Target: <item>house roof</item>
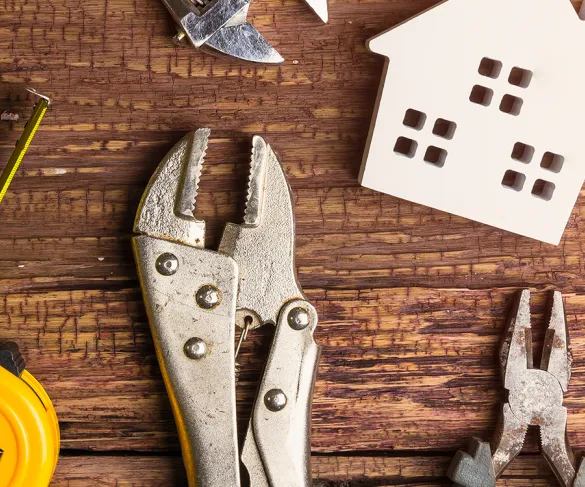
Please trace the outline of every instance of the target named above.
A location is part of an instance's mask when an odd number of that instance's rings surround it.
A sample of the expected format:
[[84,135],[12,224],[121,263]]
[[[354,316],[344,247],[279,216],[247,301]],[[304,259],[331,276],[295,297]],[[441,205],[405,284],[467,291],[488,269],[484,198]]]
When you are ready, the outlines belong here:
[[570,0],[444,0],[436,5],[374,37],[368,41],[368,48],[373,52],[384,55],[389,56],[392,49],[388,49],[388,41],[394,42],[394,38],[403,42],[395,44],[402,50],[409,47],[403,43],[417,37],[422,40],[428,42],[427,34],[447,27],[473,24],[486,21],[486,15],[495,14],[502,19],[508,19],[512,17],[523,23],[529,21],[531,17],[526,13],[533,13],[540,16],[548,22],[566,22],[566,27],[573,25],[585,34],[585,0],[578,15]]

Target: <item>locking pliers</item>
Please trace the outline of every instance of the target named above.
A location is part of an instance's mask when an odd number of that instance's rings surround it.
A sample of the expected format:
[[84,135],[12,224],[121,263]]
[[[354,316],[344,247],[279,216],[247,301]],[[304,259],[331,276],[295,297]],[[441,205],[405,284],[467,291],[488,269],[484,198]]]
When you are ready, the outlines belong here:
[[[205,249],[205,222],[194,217],[200,174],[208,144],[210,129],[199,129],[176,144],[162,161],[144,193],[135,220],[133,245],[147,312],[159,362],[177,424],[190,487],[236,487],[240,485],[239,453],[236,423],[236,354],[242,339],[249,330],[265,324],[275,324],[276,331],[260,384],[242,450],[241,459],[249,474],[251,487],[307,487],[311,484],[310,463],[310,421],[312,394],[319,352],[313,337],[318,318],[315,308],[306,300],[297,282],[294,261],[294,217],[290,190],[283,170],[272,148],[260,137],[254,136],[244,224],[227,223],[217,252]],[[239,345],[235,347],[236,325],[242,329]]]
[[[244,61],[271,64],[277,64],[283,62],[283,58],[246,19],[250,5],[252,0],[162,0],[177,25],[178,32],[174,39],[176,43],[189,43],[197,48],[205,48],[213,52],[234,57]],[[305,0],[325,23],[328,19],[328,13],[327,0]]]
[[447,473],[456,484],[466,487],[495,487],[497,479],[509,464],[522,450],[528,426],[536,426],[540,428],[541,451],[563,487],[585,487],[585,465],[576,459],[569,445],[567,435],[567,410],[563,405],[563,398],[568,389],[572,359],[561,292],[554,292],[551,316],[546,335],[540,368],[533,368],[530,302],[530,292],[524,289],[519,296],[515,310],[510,320],[500,350],[500,360],[502,380],[507,393],[507,400],[503,402],[498,427],[491,446],[477,439],[470,439],[468,452],[458,451]]

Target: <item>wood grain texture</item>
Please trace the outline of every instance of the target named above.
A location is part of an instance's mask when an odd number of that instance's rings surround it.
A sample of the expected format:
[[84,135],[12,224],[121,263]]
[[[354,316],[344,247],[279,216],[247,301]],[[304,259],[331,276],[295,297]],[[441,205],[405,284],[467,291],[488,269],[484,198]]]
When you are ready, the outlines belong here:
[[[346,487],[351,485],[379,487],[392,486],[408,486],[445,487],[451,485],[443,475],[448,465],[449,457],[421,457],[414,456],[406,458],[371,457],[313,457],[314,487]],[[117,457],[113,456],[95,457],[62,457],[52,487],[85,487],[89,485],[98,485],[102,487],[167,487],[170,481],[175,487],[186,487],[186,483],[181,471],[181,459],[172,457]],[[522,466],[517,462],[513,463],[498,485],[504,486],[543,487],[553,485],[554,479],[541,456],[527,455],[522,457]]]
[[[211,126],[212,134],[196,215],[209,221],[209,247],[217,245],[222,223],[241,219],[251,135],[262,133],[277,151],[292,185],[297,223],[297,263],[300,281],[321,316],[316,339],[324,346],[312,415],[315,485],[326,486],[449,485],[443,476],[450,457],[469,434],[488,438],[494,429],[501,389],[495,357],[505,320],[517,289],[528,286],[535,291],[536,350],[539,355],[550,289],[564,291],[575,361],[568,396],[570,440],[575,448],[585,448],[585,289],[585,193],[578,199],[560,247],[553,247],[359,187],[356,180],[384,61],[366,51],[365,40],[435,4],[437,0],[330,0],[330,23],[323,26],[300,0],[254,0],[249,19],[288,61],[277,67],[245,66],[172,45],[173,24],[161,1],[101,0],[7,0],[0,4],[0,109],[20,114],[19,122],[0,122],[0,160],[7,160],[33,104],[23,87],[27,83],[55,99],[0,210],[0,339],[18,339],[33,371],[53,397],[61,422],[64,454],[53,485],[63,487],[184,485],[173,421],[156,362],[137,281],[130,243],[133,218],[142,193],[159,160],[189,129]],[[536,435],[529,435],[525,451],[498,485],[515,486],[555,485],[547,466],[537,454]],[[246,343],[238,398],[243,419],[249,411],[254,388],[270,338],[270,330],[260,330]]]
[[[501,388],[495,359],[506,316],[516,293],[512,289],[482,290],[402,288],[347,291],[311,289],[307,293],[322,318],[316,337],[323,349],[313,411],[313,451],[322,453],[362,451],[453,451],[469,434],[489,438],[495,425]],[[6,295],[2,308],[1,336],[17,335],[33,372],[41,378],[54,401],[63,428],[63,446],[70,449],[165,451],[177,451],[173,419],[159,374],[139,290],[126,289],[118,291],[89,290]],[[585,382],[579,379],[584,371],[585,335],[578,324],[585,320],[585,294],[565,294],[574,355],[573,378],[566,403],[570,409],[569,432],[573,445],[585,444],[585,435],[580,427],[585,421]],[[246,344],[242,359],[243,371],[239,385],[241,412],[244,419],[254,395],[254,380],[260,372],[268,344],[269,329],[255,333]],[[539,355],[549,294],[545,291],[535,294],[533,302],[535,326],[536,350]],[[535,438],[531,438],[526,447],[535,452]]]

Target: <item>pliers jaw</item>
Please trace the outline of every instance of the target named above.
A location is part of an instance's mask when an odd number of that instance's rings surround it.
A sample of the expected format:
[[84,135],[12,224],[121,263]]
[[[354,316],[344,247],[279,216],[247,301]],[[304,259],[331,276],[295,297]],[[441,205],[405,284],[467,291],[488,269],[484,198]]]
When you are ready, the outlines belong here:
[[[516,301],[515,308],[507,327],[506,333],[500,349],[500,361],[502,376],[505,385],[518,374],[534,368],[533,361],[531,330],[530,295],[530,290],[523,290]],[[558,381],[563,392],[567,392],[571,373],[572,356],[569,344],[567,327],[561,292],[554,292],[551,316],[546,334],[540,370],[545,371]]]
[[208,144],[210,129],[201,129],[187,135],[177,143],[165,157],[152,177],[140,203],[134,226],[135,233],[142,234],[152,237],[171,241],[193,247],[203,248],[205,244],[205,222],[197,220],[194,216],[194,212],[200,177]]
[[245,327],[244,320],[252,320],[246,325],[252,329],[267,323],[276,324],[281,310],[288,301],[295,299],[305,299],[296,279],[295,257],[295,225],[291,192],[283,170],[272,148],[260,137],[255,137],[253,149],[245,215],[243,224],[227,223],[219,247],[219,252],[229,255],[239,263],[240,279],[238,298],[238,326]]

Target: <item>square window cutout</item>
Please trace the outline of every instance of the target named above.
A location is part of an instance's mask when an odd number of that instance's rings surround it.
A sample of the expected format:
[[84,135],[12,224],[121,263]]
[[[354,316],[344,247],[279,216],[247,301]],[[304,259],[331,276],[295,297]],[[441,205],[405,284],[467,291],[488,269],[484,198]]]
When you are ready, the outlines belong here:
[[426,152],[424,157],[424,161],[435,166],[439,167],[443,167],[445,163],[446,158],[448,154],[446,150],[433,146],[429,146]]
[[508,94],[504,96],[500,105],[500,111],[516,116],[520,114],[523,105],[523,101],[521,98]]
[[564,161],[564,157],[560,155],[550,152],[546,152],[543,157],[540,166],[545,169],[549,170],[555,173],[559,173],[563,167]]
[[481,61],[478,71],[480,75],[496,79],[498,78],[501,72],[503,67],[502,62],[485,57]]
[[469,98],[471,102],[477,104],[482,105],[487,107],[491,104],[493,97],[494,93],[491,89],[484,87],[480,85],[473,86],[473,88]]
[[514,67],[511,71],[508,80],[510,84],[524,88],[526,88],[530,85],[533,75],[532,71],[524,69],[518,67]]
[[526,164],[530,163],[532,161],[535,151],[534,147],[523,143],[518,142],[514,146],[512,154],[512,159],[522,162]]
[[512,170],[508,170],[505,174],[502,181],[502,185],[506,188],[512,189],[516,191],[520,191],[523,189],[526,179],[525,175]]
[[416,153],[418,146],[417,142],[411,139],[404,137],[399,137],[396,142],[394,149],[395,153],[409,158],[413,158]]
[[550,201],[552,197],[555,190],[555,186],[553,183],[540,179],[538,179],[535,183],[532,190],[532,195],[538,198],[542,199],[546,201]]
[[453,122],[440,118],[435,122],[435,124],[432,133],[440,137],[450,140],[452,139],[455,133],[457,126],[457,124]]
[[427,115],[419,111],[412,109],[406,110],[405,116],[403,122],[404,125],[415,129],[420,131],[424,126],[426,121]]

